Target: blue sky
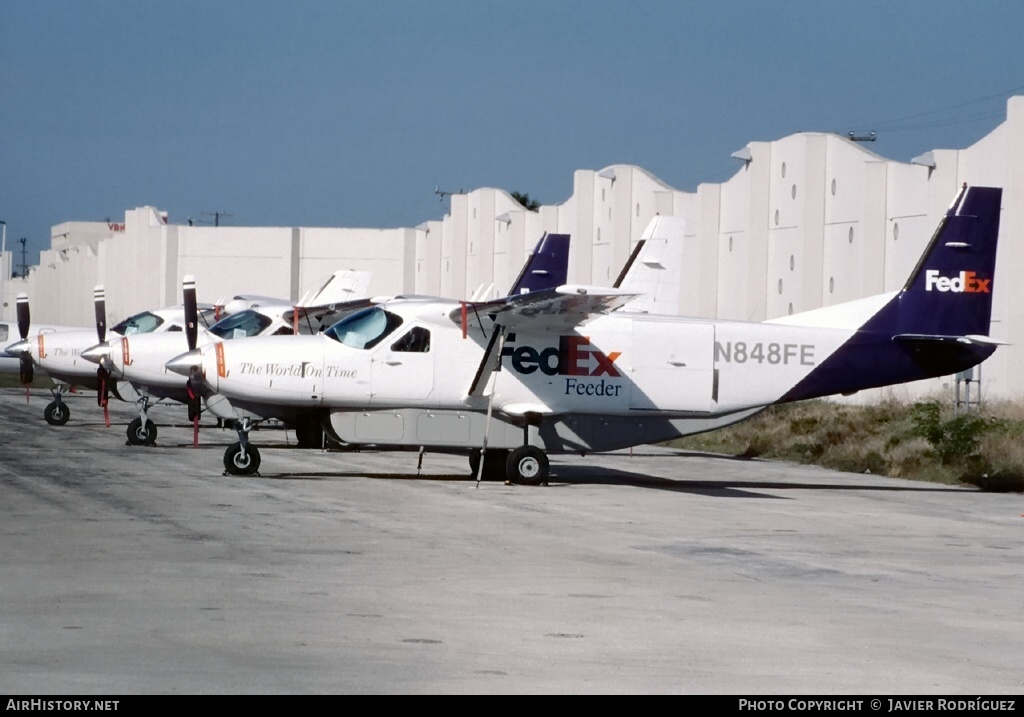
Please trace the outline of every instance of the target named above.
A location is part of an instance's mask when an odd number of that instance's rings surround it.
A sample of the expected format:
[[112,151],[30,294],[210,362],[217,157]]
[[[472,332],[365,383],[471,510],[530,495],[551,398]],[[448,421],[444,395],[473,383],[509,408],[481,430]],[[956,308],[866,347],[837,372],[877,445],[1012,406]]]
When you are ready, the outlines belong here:
[[572,171],[622,163],[639,165],[674,187],[691,191],[701,182],[724,182],[739,166],[729,155],[750,141],[778,139],[800,131],[879,132],[871,150],[901,162],[930,149],[968,147],[1004,120],[1006,97],[1024,93],[1024,54],[1020,49],[1024,3],[1016,0],[800,2],[640,0],[631,3],[557,0],[408,0],[271,2],[263,0],[4,0],[0,5],[0,218],[7,221],[7,247],[27,236],[30,265],[49,244],[50,226],[66,221],[123,220],[125,210],[146,204],[168,211],[173,223],[213,222],[212,212],[223,212],[222,225],[409,227],[444,215],[448,206],[433,191],[496,187],[524,192],[546,204],[563,203],[572,193]]

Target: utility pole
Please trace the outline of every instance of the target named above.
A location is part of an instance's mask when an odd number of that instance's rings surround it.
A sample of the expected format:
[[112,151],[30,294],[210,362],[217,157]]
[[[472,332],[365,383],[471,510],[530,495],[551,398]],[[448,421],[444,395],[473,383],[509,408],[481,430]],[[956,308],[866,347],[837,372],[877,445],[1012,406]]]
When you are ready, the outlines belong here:
[[27,277],[27,253],[26,246],[27,238],[23,237],[18,240],[21,243],[22,247],[21,251],[22,255],[22,272],[21,274],[22,278]]

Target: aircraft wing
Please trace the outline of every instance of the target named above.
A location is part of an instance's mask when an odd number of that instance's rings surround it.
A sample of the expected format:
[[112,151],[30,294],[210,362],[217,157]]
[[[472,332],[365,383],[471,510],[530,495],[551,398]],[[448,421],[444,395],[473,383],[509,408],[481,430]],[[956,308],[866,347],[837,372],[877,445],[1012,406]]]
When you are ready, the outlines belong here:
[[[511,330],[523,328],[531,330],[568,330],[596,316],[607,314],[636,298],[637,293],[616,289],[578,285],[563,285],[555,288],[515,295],[488,302],[468,302],[464,303],[466,318],[487,316],[496,324]],[[456,323],[462,323],[464,319],[462,307],[451,311],[450,317]]]
[[370,298],[364,298],[347,301],[313,306],[297,306],[284,313],[284,319],[295,326],[297,313],[297,323],[307,325],[313,334],[329,327],[354,312],[373,305],[375,301]]
[[509,331],[524,329],[531,330],[568,331],[594,317],[609,313],[635,298],[637,294],[623,290],[575,285],[563,285],[556,288],[516,295],[490,302],[466,303],[451,312],[450,317],[454,322],[462,324],[464,332],[469,319],[486,316],[494,322],[494,327],[480,364],[471,382],[468,394],[472,396],[482,395],[493,372],[498,368],[505,335]]

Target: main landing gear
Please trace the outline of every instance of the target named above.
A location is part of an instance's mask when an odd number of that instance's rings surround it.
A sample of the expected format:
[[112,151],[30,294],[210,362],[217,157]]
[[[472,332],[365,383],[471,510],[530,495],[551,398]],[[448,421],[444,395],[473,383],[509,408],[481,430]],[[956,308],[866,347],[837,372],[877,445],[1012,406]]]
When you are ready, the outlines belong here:
[[49,425],[56,426],[63,426],[68,422],[70,415],[69,407],[62,400],[63,395],[68,389],[63,384],[59,384],[54,388],[50,390],[54,396],[54,400],[45,407],[44,412],[44,418]]
[[244,476],[255,475],[259,469],[261,460],[259,452],[255,445],[251,445],[248,440],[248,434],[252,427],[252,421],[248,418],[235,421],[235,427],[240,441],[230,444],[225,452],[223,460],[226,474]]
[[[497,449],[483,450],[483,478],[492,479],[504,479],[509,483],[527,485],[545,485],[550,471],[549,461],[544,451],[539,447],[530,445],[530,426],[540,426],[540,416],[536,414],[528,414],[524,417],[523,434],[523,445],[512,450]],[[475,450],[470,453],[469,460],[473,478],[480,476],[481,450]]]
[[549,474],[549,462],[547,457],[541,449],[534,446],[527,445],[514,449],[509,453],[506,463],[506,473],[510,482],[527,485],[540,485],[545,483]]
[[142,395],[138,400],[140,411],[140,416],[132,420],[127,427],[127,444],[132,445],[151,446],[155,444],[157,433],[157,427],[148,417],[149,400],[148,396]]

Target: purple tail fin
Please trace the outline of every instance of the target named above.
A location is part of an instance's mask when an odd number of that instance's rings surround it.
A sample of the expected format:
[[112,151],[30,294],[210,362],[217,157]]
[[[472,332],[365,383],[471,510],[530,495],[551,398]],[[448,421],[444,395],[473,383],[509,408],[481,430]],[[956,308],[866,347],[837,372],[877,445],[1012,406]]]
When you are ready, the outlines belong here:
[[546,234],[540,240],[531,256],[509,291],[509,296],[554,288],[566,283],[567,277],[570,235],[566,234]]
[[988,335],[991,314],[993,280],[1000,220],[1002,188],[965,186],[940,224],[928,247],[904,288],[892,305],[875,317],[873,330],[881,331],[890,329],[893,334],[912,334],[932,336]]
[[953,374],[979,364],[994,352],[996,345],[989,337],[1002,189],[965,186],[939,225],[924,254],[903,289],[863,325],[851,338],[780,400],[786,402],[889,385]]

